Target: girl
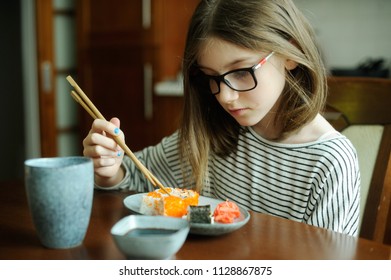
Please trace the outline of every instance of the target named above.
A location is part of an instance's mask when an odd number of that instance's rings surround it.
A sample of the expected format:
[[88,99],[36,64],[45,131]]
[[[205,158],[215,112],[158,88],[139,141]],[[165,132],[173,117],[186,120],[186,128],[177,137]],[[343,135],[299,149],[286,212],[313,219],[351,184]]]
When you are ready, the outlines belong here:
[[[196,189],[202,195],[232,200],[246,209],[273,215],[352,235],[358,235],[360,179],[356,152],[349,140],[337,132],[320,114],[326,100],[326,73],[316,46],[312,29],[305,18],[290,0],[205,0],[200,2],[192,18],[187,35],[183,64],[184,88],[184,108],[181,126],[177,132],[166,138],[156,146],[147,148],[137,153],[138,157],[165,186],[183,186]],[[120,123],[116,117],[109,122],[96,120],[84,142],[84,155],[94,159],[97,188],[114,189],[127,189],[140,192],[152,191],[153,187],[122,152],[110,135],[123,135],[119,129]]]

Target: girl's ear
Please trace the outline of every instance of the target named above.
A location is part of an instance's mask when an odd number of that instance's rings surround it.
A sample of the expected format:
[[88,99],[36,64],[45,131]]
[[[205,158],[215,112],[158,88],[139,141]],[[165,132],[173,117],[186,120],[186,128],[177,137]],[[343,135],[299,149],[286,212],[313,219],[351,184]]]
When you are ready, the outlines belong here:
[[[295,69],[298,65],[298,63],[292,60],[288,59],[285,62],[285,68],[289,71]],[[299,49],[300,49],[299,46],[293,38],[292,37],[289,41],[292,45]]]
[[298,63],[292,60],[288,59],[285,62],[285,68],[289,71],[295,69],[298,65]]

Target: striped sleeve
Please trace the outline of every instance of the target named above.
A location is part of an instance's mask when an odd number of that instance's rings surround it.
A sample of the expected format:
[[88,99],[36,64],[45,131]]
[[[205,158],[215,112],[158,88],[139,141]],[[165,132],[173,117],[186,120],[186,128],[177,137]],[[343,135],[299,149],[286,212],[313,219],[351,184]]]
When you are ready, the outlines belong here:
[[311,198],[311,205],[307,208],[305,217],[303,221],[309,224],[347,234],[356,236],[358,235],[360,191],[360,177],[357,156],[354,150],[349,142],[341,139],[340,141],[330,141],[326,142],[321,150],[324,154],[324,158],[325,163],[323,172],[324,176],[316,191]]

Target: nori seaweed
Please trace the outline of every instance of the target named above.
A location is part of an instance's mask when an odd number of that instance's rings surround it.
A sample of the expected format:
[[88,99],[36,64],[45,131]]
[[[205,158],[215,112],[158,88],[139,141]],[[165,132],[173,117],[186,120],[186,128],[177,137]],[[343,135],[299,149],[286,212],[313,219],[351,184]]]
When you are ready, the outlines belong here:
[[210,205],[204,205],[200,206],[189,206],[188,217],[189,222],[192,223],[199,223],[210,224],[211,222],[211,210]]

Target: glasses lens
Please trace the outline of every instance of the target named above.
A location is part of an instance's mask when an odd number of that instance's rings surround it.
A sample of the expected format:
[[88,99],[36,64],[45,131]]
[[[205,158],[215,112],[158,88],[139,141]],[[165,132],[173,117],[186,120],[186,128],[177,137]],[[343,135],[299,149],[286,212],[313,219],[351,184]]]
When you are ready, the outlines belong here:
[[249,90],[254,88],[256,84],[254,77],[249,70],[237,70],[239,71],[234,71],[230,73],[225,76],[225,79],[227,83],[232,89],[240,91],[244,91]]

